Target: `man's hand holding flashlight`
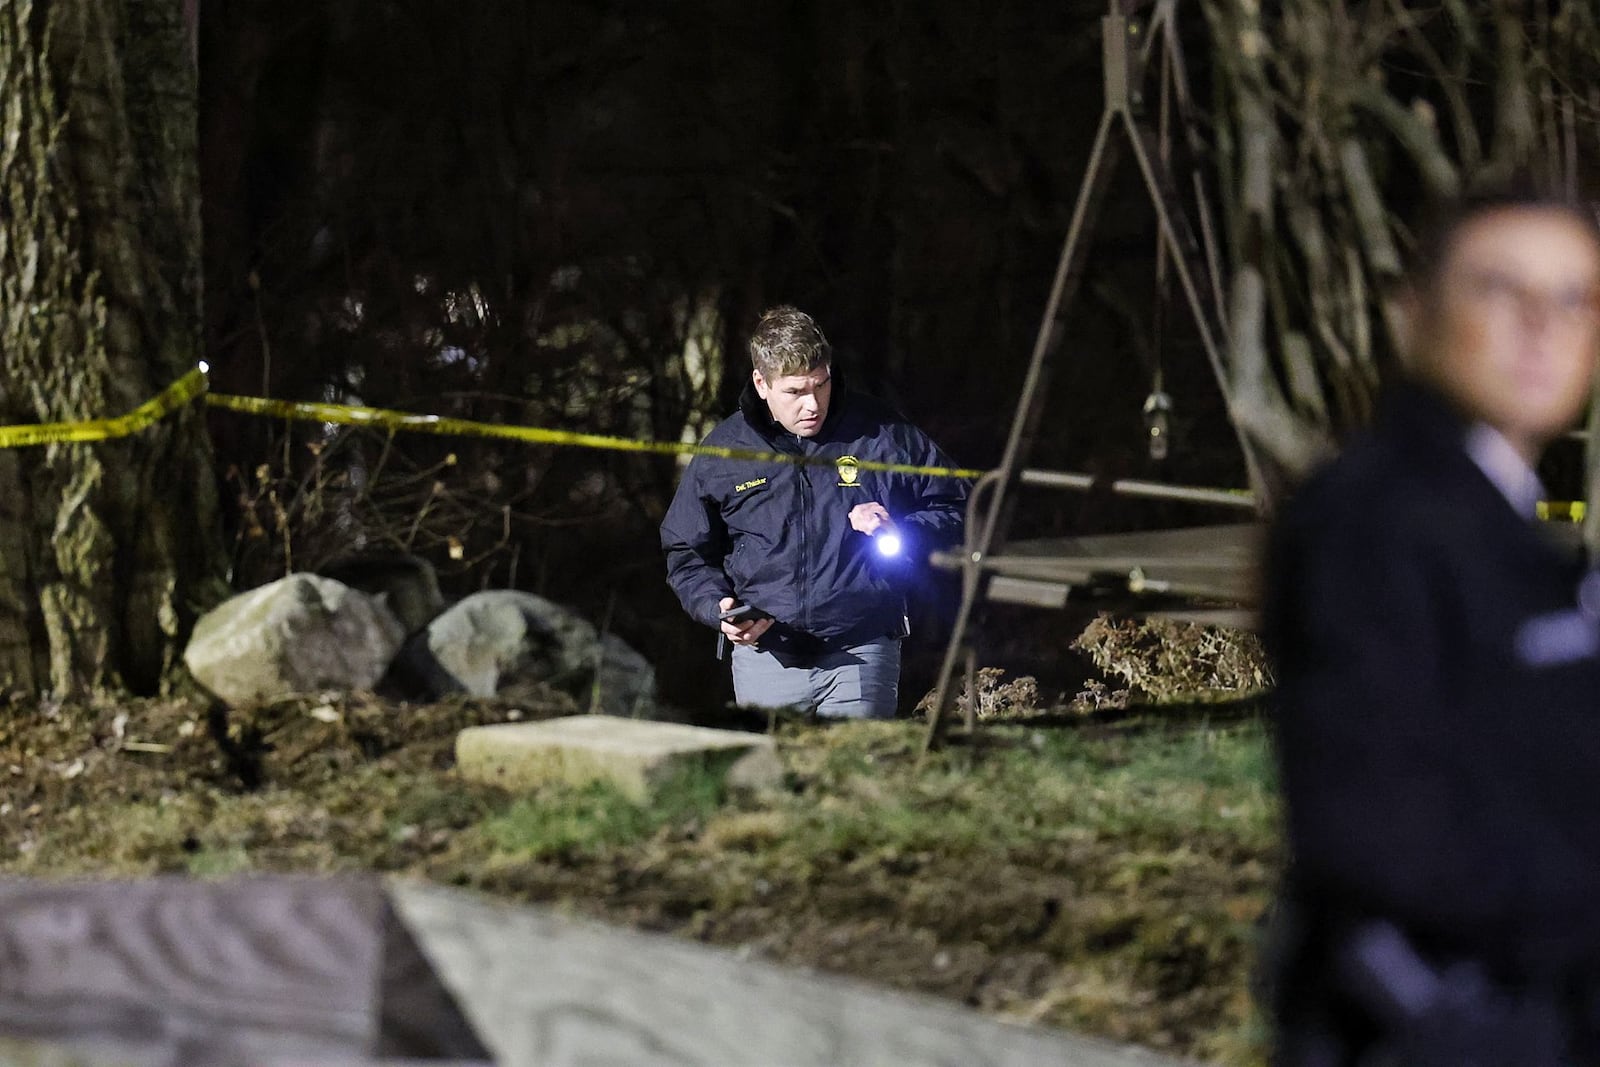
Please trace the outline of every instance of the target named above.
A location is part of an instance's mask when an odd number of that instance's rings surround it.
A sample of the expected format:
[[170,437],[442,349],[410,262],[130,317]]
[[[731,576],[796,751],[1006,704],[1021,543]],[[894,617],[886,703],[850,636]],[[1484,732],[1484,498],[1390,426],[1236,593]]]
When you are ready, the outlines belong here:
[[[750,618],[740,621],[720,621],[720,631],[733,643],[739,645],[754,646],[772,625],[774,621],[772,617],[763,614],[758,617]],[[727,612],[739,602],[734,597],[723,597],[719,602],[719,614]]]
[[853,507],[849,513],[849,518],[852,528],[872,538],[880,555],[886,557],[898,556],[902,547],[901,538],[887,509],[877,502],[866,502]]

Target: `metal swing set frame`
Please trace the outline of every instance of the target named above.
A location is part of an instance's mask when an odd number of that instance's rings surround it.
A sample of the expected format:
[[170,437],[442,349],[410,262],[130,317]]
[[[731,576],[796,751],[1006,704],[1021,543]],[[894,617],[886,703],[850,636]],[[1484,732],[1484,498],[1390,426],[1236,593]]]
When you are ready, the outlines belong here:
[[[1223,280],[1209,203],[1198,166],[1203,147],[1176,23],[1177,0],[1111,0],[1101,21],[1104,106],[999,466],[979,478],[970,493],[965,540],[959,551],[935,553],[932,564],[961,574],[961,599],[935,688],[923,748],[924,754],[941,740],[960,670],[966,685],[965,731],[976,730],[977,635],[981,605],[991,600],[1060,609],[1075,590],[1111,584],[1132,595],[1155,594],[1248,605],[1253,595],[1253,564],[1261,516],[1268,503],[1258,455],[1235,417],[1223,355],[1227,341]],[[1208,489],[1132,479],[1104,482],[1087,474],[1027,468],[1045,403],[1048,375],[1060,345],[1063,320],[1083,281],[1091,232],[1125,149],[1131,152],[1158,223],[1158,275],[1170,263],[1225,402],[1248,472],[1251,490]],[[1007,537],[1019,487],[1107,491],[1118,495],[1185,502],[1251,512],[1251,521],[1222,526],[1008,544]],[[1173,126],[1185,137],[1199,229],[1193,227],[1171,170]],[[1155,67],[1159,99],[1153,124],[1145,93]],[[1238,621],[1238,611],[1212,616],[1218,621]]]

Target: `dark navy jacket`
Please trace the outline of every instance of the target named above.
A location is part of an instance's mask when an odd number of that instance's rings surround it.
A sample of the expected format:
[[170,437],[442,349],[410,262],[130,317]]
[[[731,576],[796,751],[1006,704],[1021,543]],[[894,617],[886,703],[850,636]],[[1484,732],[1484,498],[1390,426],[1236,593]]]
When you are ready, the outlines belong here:
[[[744,390],[739,412],[720,423],[704,440],[709,445],[816,459],[809,465],[698,456],[691,461],[660,529],[670,584],[690,616],[716,627],[718,601],[727,595],[762,609],[777,620],[760,647],[802,651],[820,644],[839,646],[901,633],[905,586],[931,551],[959,541],[967,486],[961,479],[860,470],[856,461],[947,467],[954,465],[926,435],[871,396],[846,392],[836,378],[829,414],[814,438],[799,438],[780,427],[751,385]],[[847,514],[855,505],[873,500],[885,506],[906,542],[901,560],[879,558],[868,537],[851,529]]]
[[1294,878],[1314,916],[1377,917],[1394,922],[1426,953],[1477,960],[1511,983],[1589,981],[1600,971],[1600,638],[1600,588],[1584,594],[1590,612],[1579,610],[1580,581],[1590,590],[1575,551],[1558,549],[1550,532],[1517,513],[1464,450],[1467,423],[1433,392],[1411,386],[1390,398],[1375,427],[1300,491],[1279,516],[1269,562],[1263,630],[1277,665],[1281,711],[1278,738]]

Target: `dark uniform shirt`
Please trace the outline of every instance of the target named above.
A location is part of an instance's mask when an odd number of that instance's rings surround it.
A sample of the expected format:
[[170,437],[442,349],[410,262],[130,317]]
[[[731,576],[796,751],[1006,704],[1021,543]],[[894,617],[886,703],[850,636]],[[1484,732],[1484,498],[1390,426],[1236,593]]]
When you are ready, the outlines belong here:
[[[778,621],[761,642],[762,648],[802,648],[814,642],[838,647],[902,633],[906,582],[912,578],[916,561],[959,540],[967,485],[957,478],[862,470],[861,461],[950,468],[953,464],[926,435],[877,400],[836,386],[828,414],[817,435],[797,438],[774,421],[764,401],[747,385],[738,412],[721,423],[704,440],[707,445],[809,458],[817,462],[804,464],[698,456],[690,463],[660,529],[670,583],[689,615],[708,625],[716,625],[718,600],[727,596],[762,609]],[[847,515],[855,505],[875,501],[887,508],[905,542],[900,564],[880,559],[866,536],[852,529]]]
[[[1600,587],[1586,584],[1576,554],[1516,510],[1466,453],[1467,423],[1432,391],[1409,386],[1388,400],[1372,432],[1356,440],[1288,504],[1274,529],[1263,628],[1277,666],[1281,712],[1278,739],[1295,892],[1304,906],[1313,954],[1331,951],[1327,936],[1367,917],[1390,921],[1428,961],[1472,960],[1509,988],[1569,989],[1592,976],[1600,947]],[[1299,972],[1328,978],[1330,962],[1313,959]]]

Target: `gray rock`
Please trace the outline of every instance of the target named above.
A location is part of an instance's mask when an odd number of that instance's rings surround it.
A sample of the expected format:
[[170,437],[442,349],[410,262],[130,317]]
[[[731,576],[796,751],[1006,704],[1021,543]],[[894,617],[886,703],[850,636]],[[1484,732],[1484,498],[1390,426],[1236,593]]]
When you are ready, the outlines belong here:
[[611,634],[601,637],[591,623],[567,608],[533,594],[510,590],[474,593],[449,608],[408,641],[401,656],[406,674],[420,680],[434,698],[462,692],[481,697],[503,695],[521,684],[544,683],[573,694],[584,709],[589,707],[594,694],[598,666],[598,710],[615,716],[648,715],[654,709],[655,685],[654,669],[639,653]]
[[405,638],[403,627],[381,601],[326,577],[299,573],[233,597],[199,619],[184,654],[185,663],[200,683],[230,705],[272,699],[303,693],[372,689],[386,672]]
[[[599,702],[594,711],[613,714],[647,716],[655,709],[655,672],[652,664],[640,653],[614,634],[606,633],[601,637],[602,649],[599,683]],[[586,692],[582,696],[589,698],[593,694]]]
[[316,572],[382,600],[403,626],[407,635],[417,632],[441,612],[445,605],[434,568],[427,560],[409,553],[382,552],[341,558],[316,567]]

